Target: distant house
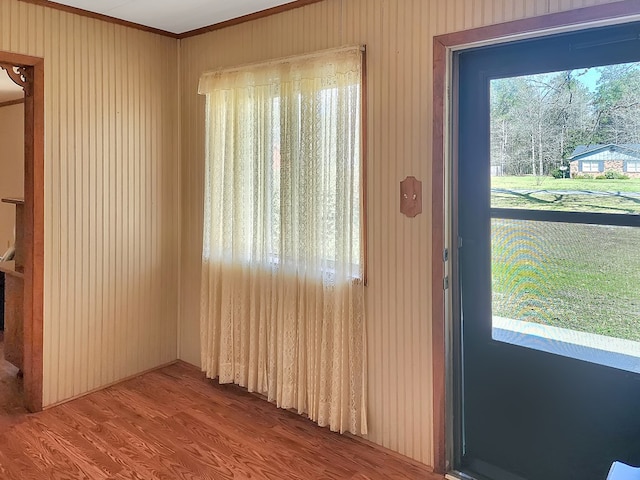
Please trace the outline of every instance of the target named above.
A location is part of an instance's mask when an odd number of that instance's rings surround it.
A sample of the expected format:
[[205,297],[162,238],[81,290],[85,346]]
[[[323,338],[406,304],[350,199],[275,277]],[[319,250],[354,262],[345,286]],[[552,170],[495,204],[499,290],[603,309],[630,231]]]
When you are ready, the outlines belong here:
[[623,174],[633,178],[640,178],[640,144],[598,144],[594,145],[581,145],[577,146],[572,154],[569,158],[570,164],[570,174],[572,178],[578,175],[585,175],[596,176],[611,171]]

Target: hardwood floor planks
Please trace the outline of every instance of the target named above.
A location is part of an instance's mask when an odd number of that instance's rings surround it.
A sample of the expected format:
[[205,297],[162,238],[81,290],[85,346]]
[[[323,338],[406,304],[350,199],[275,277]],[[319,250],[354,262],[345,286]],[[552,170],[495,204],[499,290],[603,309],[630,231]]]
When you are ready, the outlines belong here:
[[[11,425],[0,431],[0,478],[7,480],[53,479],[132,480],[243,479],[304,480],[327,479],[375,480],[406,479],[442,480],[442,476],[431,474],[428,468],[380,448],[329,431],[296,414],[281,409],[234,386],[220,385],[207,379],[194,368],[178,363],[37,414],[13,415]],[[5,412],[0,409],[0,426]]]

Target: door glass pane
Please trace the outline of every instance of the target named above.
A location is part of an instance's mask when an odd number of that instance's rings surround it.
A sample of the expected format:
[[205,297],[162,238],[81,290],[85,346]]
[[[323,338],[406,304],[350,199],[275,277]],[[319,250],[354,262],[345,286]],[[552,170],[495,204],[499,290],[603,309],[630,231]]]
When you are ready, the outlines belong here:
[[640,94],[640,63],[622,64],[491,80],[490,86],[491,142],[491,206],[501,208],[636,214],[640,213]]
[[492,219],[492,291],[493,339],[603,364],[640,373],[640,228],[500,219]]
[[[506,220],[494,211],[492,222],[492,283],[493,339],[603,364],[640,373],[640,227],[608,225],[608,219],[617,214],[640,215],[640,63],[624,64],[491,80],[491,207],[513,211]],[[518,219],[521,210],[535,210],[611,214],[602,216],[602,225]]]

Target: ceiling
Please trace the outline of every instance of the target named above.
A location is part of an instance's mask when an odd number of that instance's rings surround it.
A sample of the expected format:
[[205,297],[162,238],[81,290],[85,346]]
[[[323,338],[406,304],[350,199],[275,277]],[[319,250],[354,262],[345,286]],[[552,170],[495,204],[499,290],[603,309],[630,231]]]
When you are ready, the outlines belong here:
[[[294,0],[56,0],[57,3],[112,17],[178,34],[226,21],[296,1]],[[5,71],[0,69],[0,103],[17,99],[24,97],[22,89],[11,81]]]
[[292,3],[295,0],[56,0],[55,3],[66,5],[151,27],[178,34],[243,16],[288,3]]

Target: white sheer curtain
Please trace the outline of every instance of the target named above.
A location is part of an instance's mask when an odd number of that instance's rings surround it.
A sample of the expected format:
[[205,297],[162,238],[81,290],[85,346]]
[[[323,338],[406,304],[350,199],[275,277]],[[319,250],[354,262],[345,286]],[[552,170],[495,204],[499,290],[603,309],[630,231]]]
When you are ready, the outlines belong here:
[[366,433],[366,355],[362,236],[361,173],[361,140],[362,48],[356,47],[204,74],[200,80],[199,93],[206,95],[206,174],[201,301],[202,366],[207,375],[224,383],[235,383],[265,395],[282,408],[293,408],[320,424],[338,432]]

